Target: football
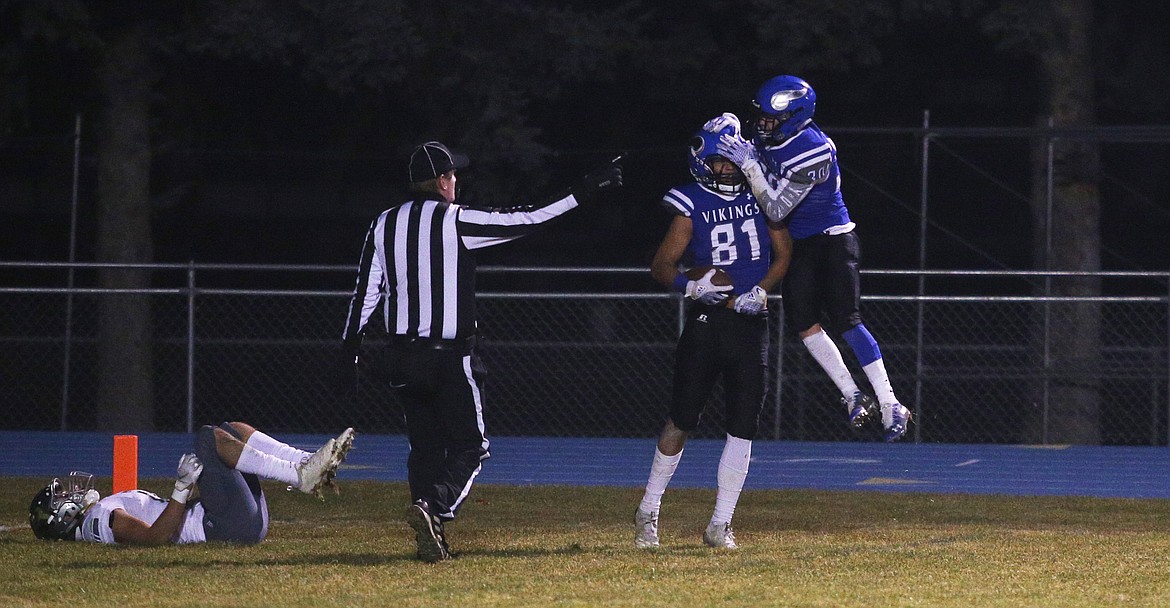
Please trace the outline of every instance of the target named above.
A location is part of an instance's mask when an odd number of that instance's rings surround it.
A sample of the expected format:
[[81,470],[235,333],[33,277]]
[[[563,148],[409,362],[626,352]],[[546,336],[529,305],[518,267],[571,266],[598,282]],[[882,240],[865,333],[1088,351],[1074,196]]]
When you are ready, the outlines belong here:
[[[711,283],[716,286],[725,286],[732,285],[733,281],[729,274],[720,268],[715,268],[716,272],[711,278]],[[690,280],[697,280],[701,278],[714,267],[712,266],[698,266],[687,270],[684,274]]]

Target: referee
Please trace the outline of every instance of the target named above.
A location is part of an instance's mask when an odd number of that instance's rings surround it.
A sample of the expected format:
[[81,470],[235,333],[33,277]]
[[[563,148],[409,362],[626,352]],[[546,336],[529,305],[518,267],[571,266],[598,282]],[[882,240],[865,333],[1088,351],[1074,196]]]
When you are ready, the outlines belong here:
[[616,160],[587,176],[558,200],[538,208],[480,210],[456,204],[456,170],[467,166],[468,158],[430,140],[413,149],[408,168],[412,199],[382,212],[369,227],[360,261],[359,272],[343,332],[344,357],[350,367],[356,362],[363,331],[381,301],[388,341],[384,374],[402,398],[410,447],[407,464],[411,501],[406,518],[416,534],[419,559],[431,563],[451,558],[442,524],[454,519],[490,451],[484,432],[483,367],[477,352],[475,279],[476,251],[529,235],[579,205],[588,195],[622,184],[621,166]]

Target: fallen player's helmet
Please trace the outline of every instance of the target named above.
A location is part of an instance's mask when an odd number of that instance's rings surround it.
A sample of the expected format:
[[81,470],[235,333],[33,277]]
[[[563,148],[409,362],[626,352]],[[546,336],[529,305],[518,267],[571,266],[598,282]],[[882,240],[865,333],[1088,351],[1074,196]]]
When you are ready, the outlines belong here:
[[727,126],[716,133],[701,129],[691,138],[689,168],[692,175],[698,182],[717,192],[730,193],[734,194],[743,191],[746,185],[742,172],[730,161],[725,162],[732,170],[718,172],[712,167],[712,162],[715,158],[727,160],[715,150],[721,134],[736,135],[732,126]]
[[36,537],[45,540],[74,540],[76,529],[82,521],[86,510],[100,499],[100,495],[93,487],[93,475],[79,471],[73,471],[63,481],[59,478],[55,478],[37,493],[29,507],[29,523]]
[[805,126],[812,120],[815,109],[816,94],[810,85],[801,78],[788,75],[781,75],[768,80],[762,84],[752,101],[753,105],[756,109],[756,119],[754,123],[754,139],[757,144],[763,145],[779,143],[790,137]]

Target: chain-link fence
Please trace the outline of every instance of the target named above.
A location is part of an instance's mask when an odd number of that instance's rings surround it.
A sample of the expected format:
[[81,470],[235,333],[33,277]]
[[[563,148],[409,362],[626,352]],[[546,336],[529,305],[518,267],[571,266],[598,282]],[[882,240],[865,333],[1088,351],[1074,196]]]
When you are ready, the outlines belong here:
[[[370,433],[403,433],[402,413],[391,391],[366,369],[356,399],[341,398],[328,378],[349,297],[345,292],[242,288],[231,283],[268,284],[278,274],[306,275],[322,268],[255,267],[239,269],[270,280],[222,281],[223,286],[205,286],[202,266],[154,266],[157,285],[166,271],[182,277],[177,285],[132,291],[28,286],[0,287],[0,429],[117,430],[102,412],[118,400],[148,394],[148,423],[158,430],[177,431],[225,419],[244,419],[275,431],[317,431],[351,425]],[[966,277],[969,295],[874,294],[863,297],[863,316],[880,344],[896,393],[917,416],[907,439],[922,442],[1047,443],[1071,423],[1091,427],[1087,437],[1105,444],[1166,445],[1170,394],[1168,274],[1112,273],[1144,283],[1140,290],[1086,298],[1055,298],[1029,295],[1044,273],[979,272]],[[674,344],[681,326],[680,296],[655,290],[617,293],[600,287],[590,292],[491,291],[480,296],[483,355],[489,372],[486,392],[488,433],[495,435],[605,436],[656,436],[667,413]],[[769,392],[761,417],[761,438],[802,440],[877,439],[877,433],[856,435],[848,430],[835,387],[790,332],[783,331],[783,300],[773,297]],[[111,336],[101,331],[103,315],[131,314],[133,299],[148,299],[146,329],[140,336]],[[721,397],[716,385],[698,436],[721,437]],[[866,284],[929,276],[913,271],[867,271]],[[486,274],[558,276],[578,270],[484,268]],[[867,385],[846,344],[840,345],[861,386]],[[1088,312],[1095,328],[1068,324]],[[1017,281],[1019,293],[1004,295],[1003,281]],[[376,349],[380,337],[374,330],[363,348]],[[128,342],[129,351],[110,350],[108,342]],[[610,286],[605,268],[588,271]],[[612,275],[646,270],[610,269]],[[232,276],[231,266],[212,269]],[[958,273],[934,272],[941,279]]]

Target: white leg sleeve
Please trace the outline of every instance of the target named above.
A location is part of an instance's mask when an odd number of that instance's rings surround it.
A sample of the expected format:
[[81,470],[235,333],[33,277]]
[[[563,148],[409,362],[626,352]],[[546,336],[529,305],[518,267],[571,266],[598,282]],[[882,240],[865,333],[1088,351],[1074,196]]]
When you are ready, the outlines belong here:
[[715,507],[712,519],[712,523],[729,523],[732,518],[748,472],[750,462],[752,441],[727,435],[725,445],[718,466],[717,481],[718,487]]
[[882,359],[880,358],[863,367],[863,369],[873,388],[879,404],[884,406],[891,405],[898,402],[894,392]]
[[644,496],[641,502],[640,509],[645,512],[659,512],[662,497],[681,459],[682,451],[673,456],[667,456],[662,453],[656,447]]
[[262,452],[246,444],[243,448],[235,469],[241,472],[254,474],[262,478],[274,480],[293,485],[299,484],[298,472],[294,463]]
[[843,360],[841,353],[832,339],[822,330],[802,340],[808,351],[829,376],[845,398],[850,398],[857,392],[858,388]]
[[256,430],[249,438],[246,444],[263,453],[271,455],[281,459],[293,462],[300,462],[312,455],[312,453],[294,447],[279,441],[267,435],[260,431]]

